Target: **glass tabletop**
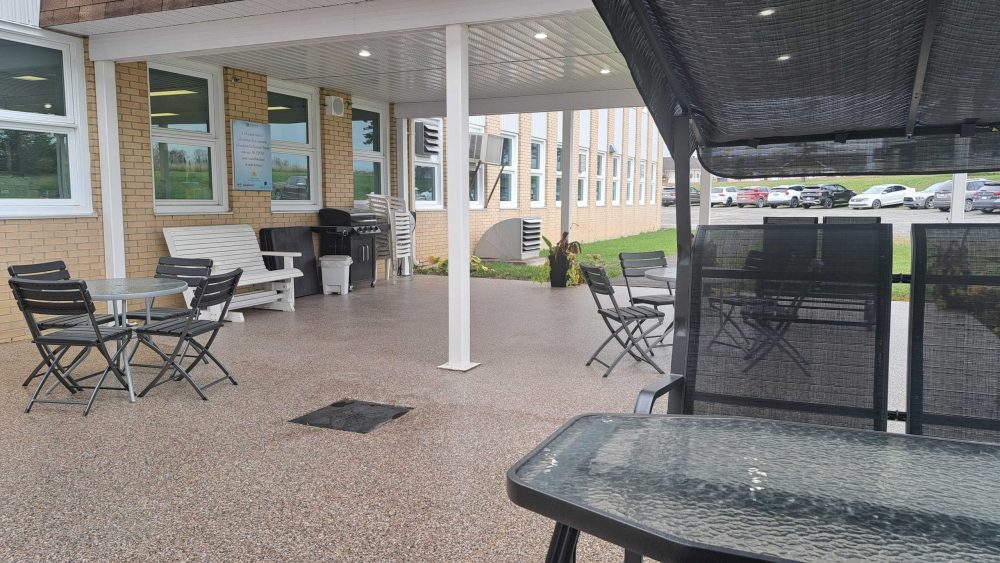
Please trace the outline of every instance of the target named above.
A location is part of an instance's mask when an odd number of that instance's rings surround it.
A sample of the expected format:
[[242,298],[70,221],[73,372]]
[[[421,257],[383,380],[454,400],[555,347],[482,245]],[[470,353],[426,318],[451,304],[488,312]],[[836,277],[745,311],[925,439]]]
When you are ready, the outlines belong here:
[[643,273],[646,278],[661,281],[676,281],[677,271],[675,267],[660,267],[658,268],[652,268],[648,269]]
[[[584,510],[597,526],[625,526],[642,530],[672,550],[679,544],[732,553],[810,561],[843,560],[997,561],[1000,557],[1000,446],[840,428],[762,420],[688,416],[585,415],[574,420],[508,472],[508,489],[515,503],[525,490],[536,499],[548,499],[552,505]],[[566,514],[546,514],[545,501],[529,508],[557,520]]]
[[177,279],[148,277],[146,278],[122,278],[86,280],[87,286],[93,300],[97,301],[110,300],[137,299],[150,298],[181,293],[188,287],[186,282]]

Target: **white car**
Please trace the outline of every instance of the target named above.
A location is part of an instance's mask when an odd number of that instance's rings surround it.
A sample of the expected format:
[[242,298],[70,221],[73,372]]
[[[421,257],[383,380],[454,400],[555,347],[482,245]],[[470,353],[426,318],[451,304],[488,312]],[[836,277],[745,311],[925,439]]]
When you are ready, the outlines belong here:
[[720,205],[727,207],[734,205],[736,201],[736,195],[739,190],[735,187],[731,186],[723,186],[721,187],[715,187],[711,188],[710,203],[711,206]]
[[915,190],[906,186],[897,184],[883,184],[873,186],[869,188],[864,192],[852,198],[849,203],[850,208],[857,209],[867,208],[878,209],[885,206],[902,205],[905,197],[911,197],[915,194]]
[[786,205],[792,208],[798,207],[800,203],[800,195],[805,186],[801,185],[780,185],[770,188],[768,195],[768,205],[772,208],[776,208],[782,205]]

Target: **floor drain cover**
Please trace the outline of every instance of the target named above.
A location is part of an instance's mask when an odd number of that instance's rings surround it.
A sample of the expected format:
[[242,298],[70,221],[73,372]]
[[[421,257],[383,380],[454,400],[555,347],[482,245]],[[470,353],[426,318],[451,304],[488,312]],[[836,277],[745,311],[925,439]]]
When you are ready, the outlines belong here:
[[357,400],[345,399],[306,414],[292,420],[290,422],[311,426],[362,433],[367,433],[384,423],[400,417],[413,408]]

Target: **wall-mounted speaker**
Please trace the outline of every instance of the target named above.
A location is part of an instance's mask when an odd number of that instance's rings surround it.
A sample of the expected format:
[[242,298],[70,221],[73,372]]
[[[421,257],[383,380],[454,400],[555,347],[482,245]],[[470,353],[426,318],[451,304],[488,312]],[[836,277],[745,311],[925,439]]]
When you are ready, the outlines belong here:
[[338,96],[326,96],[325,99],[326,114],[330,116],[343,117],[345,113],[345,103],[343,98]]

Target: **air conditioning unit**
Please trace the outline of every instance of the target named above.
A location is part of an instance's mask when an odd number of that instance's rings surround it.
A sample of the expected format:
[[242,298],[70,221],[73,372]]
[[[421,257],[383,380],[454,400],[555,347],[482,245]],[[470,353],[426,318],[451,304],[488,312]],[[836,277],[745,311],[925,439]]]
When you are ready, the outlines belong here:
[[415,155],[424,157],[433,156],[440,154],[440,133],[439,128],[435,125],[427,122],[417,121],[414,128],[414,151]]
[[481,258],[486,259],[514,261],[522,261],[539,257],[541,245],[541,219],[536,217],[523,217],[502,220],[491,227],[483,234],[476,246],[475,255]]
[[501,161],[503,140],[501,136],[497,135],[478,133],[470,133],[469,152],[469,159],[473,161],[481,161],[486,164],[499,165]]

